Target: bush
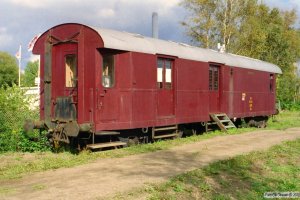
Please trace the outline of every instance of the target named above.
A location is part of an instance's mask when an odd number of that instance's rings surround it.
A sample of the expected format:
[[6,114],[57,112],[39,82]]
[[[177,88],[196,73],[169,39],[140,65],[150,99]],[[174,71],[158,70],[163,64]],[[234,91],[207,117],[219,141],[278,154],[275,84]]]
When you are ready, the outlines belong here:
[[27,151],[31,152],[36,151],[45,151],[51,149],[44,134],[39,134],[37,130],[29,134],[25,134],[22,129],[23,129],[23,125],[26,119],[38,119],[39,115],[38,110],[30,110],[29,106],[29,102],[24,93],[21,89],[14,85],[11,87],[8,87],[7,85],[0,88],[0,152],[7,151]]
[[295,111],[300,111],[300,102],[282,102],[281,105],[282,109],[286,110]]

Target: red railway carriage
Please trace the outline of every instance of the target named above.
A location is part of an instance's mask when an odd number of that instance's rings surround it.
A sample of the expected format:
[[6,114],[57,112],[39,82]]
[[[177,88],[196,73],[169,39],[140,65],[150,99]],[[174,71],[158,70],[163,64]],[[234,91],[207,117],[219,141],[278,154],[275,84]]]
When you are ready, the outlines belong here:
[[225,113],[232,119],[267,117],[275,113],[276,76],[281,73],[280,68],[273,64],[254,59],[226,53],[220,53],[212,50],[199,48],[180,43],[145,37],[138,34],[95,28],[80,24],[69,23],[56,26],[43,33],[34,46],[33,53],[41,56],[41,103],[40,112],[41,120],[33,125],[37,128],[44,128],[48,130],[54,140],[68,142],[70,137],[79,137],[81,133],[92,135],[94,140],[94,135],[98,136],[119,134],[119,136],[125,135],[130,130],[141,130],[143,136],[155,137],[153,132],[173,129],[177,131],[183,126],[200,123],[205,124],[211,120],[211,114]]

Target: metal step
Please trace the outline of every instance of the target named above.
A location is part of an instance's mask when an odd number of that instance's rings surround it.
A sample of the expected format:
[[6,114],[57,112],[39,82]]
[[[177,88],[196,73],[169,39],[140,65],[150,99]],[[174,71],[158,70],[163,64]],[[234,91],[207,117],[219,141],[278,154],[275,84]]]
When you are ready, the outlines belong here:
[[103,135],[119,135],[120,133],[121,132],[111,131],[98,131],[100,132],[96,132],[95,135],[101,136],[101,135],[105,136]]
[[224,127],[227,129],[230,128],[236,128],[236,126],[230,125]]
[[176,130],[177,128],[176,124],[175,126],[162,127],[154,128],[155,133],[156,132],[161,131],[172,130]]
[[127,144],[128,143],[117,141],[115,142],[110,142],[102,143],[88,144],[86,147],[89,149],[96,149],[110,147],[126,146]]
[[214,116],[219,117],[223,117],[228,116],[226,114],[222,113],[218,114],[214,114]]
[[176,133],[172,133],[174,134],[169,134],[154,136],[153,139],[157,139],[166,138],[178,136],[178,134]]
[[178,127],[177,125],[173,125],[171,126],[154,127],[152,129],[152,139],[171,138],[170,137],[180,136],[179,135],[177,131]]
[[227,123],[231,121],[232,120],[225,119],[227,120],[218,120],[222,123],[226,122]]

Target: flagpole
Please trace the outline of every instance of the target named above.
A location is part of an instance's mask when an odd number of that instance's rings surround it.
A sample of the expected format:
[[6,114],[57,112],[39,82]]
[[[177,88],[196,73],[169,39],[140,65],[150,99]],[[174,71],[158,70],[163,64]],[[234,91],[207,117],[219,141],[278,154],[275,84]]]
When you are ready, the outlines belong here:
[[21,87],[21,56],[22,58],[21,53],[21,46],[20,44],[19,51],[19,60],[18,58],[19,64],[19,77],[18,86]]
[[[31,52],[32,52],[34,46],[36,41],[37,41],[41,34],[39,34],[35,36],[34,37],[30,42],[28,45],[28,51]],[[40,57],[39,55],[38,64],[38,68],[37,81],[37,85],[39,89],[40,86]]]

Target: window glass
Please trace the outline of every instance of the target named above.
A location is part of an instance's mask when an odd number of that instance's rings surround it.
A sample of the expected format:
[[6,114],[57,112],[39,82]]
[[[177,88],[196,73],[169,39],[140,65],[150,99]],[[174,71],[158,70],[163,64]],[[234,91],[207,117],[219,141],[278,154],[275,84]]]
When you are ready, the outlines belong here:
[[165,60],[165,88],[167,89],[171,89],[172,87],[172,64],[171,60]]
[[113,86],[114,84],[114,78],[115,80],[114,73],[114,56],[112,55],[103,55],[102,75],[102,83],[103,87],[107,87],[108,88]]
[[209,90],[213,90],[215,91],[219,89],[219,66],[215,65],[210,65],[209,68]]
[[66,87],[76,87],[77,77],[77,60],[76,55],[72,54],[73,55],[66,55],[65,58],[65,71],[66,75],[65,82]]
[[159,58],[157,62],[158,68],[163,68],[164,66],[164,60],[160,58]]
[[165,60],[165,68],[167,69],[171,69],[171,60]]
[[273,92],[274,90],[274,79],[273,74],[270,74],[270,92]]
[[218,68],[216,66],[214,69],[214,90],[218,90],[219,79],[218,75],[219,76]]
[[213,70],[210,66],[209,71],[209,90],[212,90],[213,74]]

